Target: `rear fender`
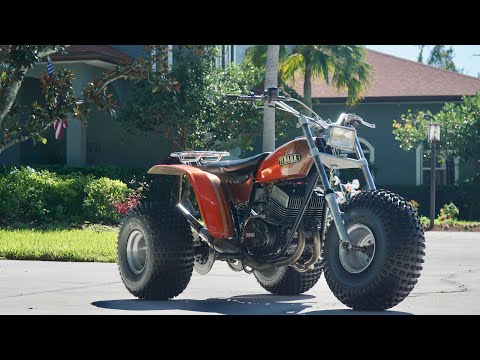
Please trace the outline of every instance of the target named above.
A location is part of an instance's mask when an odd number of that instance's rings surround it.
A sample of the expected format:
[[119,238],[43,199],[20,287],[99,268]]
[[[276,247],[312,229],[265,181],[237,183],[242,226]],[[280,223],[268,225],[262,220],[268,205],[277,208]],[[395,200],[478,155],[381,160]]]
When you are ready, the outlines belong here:
[[234,228],[231,212],[228,203],[227,198],[221,187],[221,181],[216,175],[209,173],[192,166],[191,165],[158,165],[154,166],[148,170],[148,174],[171,175],[188,175],[198,203],[201,216],[209,233],[216,239],[221,239],[228,238],[233,236]]

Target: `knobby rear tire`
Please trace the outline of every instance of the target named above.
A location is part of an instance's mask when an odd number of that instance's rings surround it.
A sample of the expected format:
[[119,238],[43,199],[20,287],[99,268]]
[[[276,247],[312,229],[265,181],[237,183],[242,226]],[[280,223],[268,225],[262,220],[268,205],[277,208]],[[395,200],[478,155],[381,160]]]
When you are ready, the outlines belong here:
[[298,295],[308,291],[317,283],[321,276],[322,272],[323,271],[319,260],[314,266],[313,270],[305,272],[299,272],[292,267],[283,267],[268,271],[254,271],[254,274],[257,280],[262,287],[269,292],[276,295],[290,295],[288,296]]
[[[122,222],[118,240],[118,258],[120,275],[127,289],[136,297],[147,300],[163,300],[170,299],[182,293],[189,283],[192,274],[194,261],[193,256],[193,239],[190,226],[182,214],[174,207],[161,203],[147,202],[136,207],[130,211]],[[145,266],[139,274],[134,272],[127,258],[127,245],[130,234],[135,230],[140,231],[144,236],[147,252]]]

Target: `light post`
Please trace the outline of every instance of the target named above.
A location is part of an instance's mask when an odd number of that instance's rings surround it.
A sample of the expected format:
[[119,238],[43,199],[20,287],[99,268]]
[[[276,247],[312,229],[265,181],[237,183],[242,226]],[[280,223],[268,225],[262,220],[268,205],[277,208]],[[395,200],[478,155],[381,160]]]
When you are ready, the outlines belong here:
[[431,173],[430,196],[430,223],[429,230],[433,229],[434,225],[435,213],[435,205],[436,183],[436,142],[440,140],[440,124],[436,123],[430,123],[428,129],[428,141],[431,142]]

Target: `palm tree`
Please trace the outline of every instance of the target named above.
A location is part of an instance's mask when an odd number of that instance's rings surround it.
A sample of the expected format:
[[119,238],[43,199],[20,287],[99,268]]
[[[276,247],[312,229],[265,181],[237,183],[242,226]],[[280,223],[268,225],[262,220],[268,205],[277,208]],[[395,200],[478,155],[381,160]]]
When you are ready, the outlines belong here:
[[303,74],[304,80],[304,92],[303,96],[306,104],[311,107],[312,105],[311,91],[312,87],[311,83],[314,78],[318,79],[323,78],[326,83],[330,83],[338,90],[347,90],[347,105],[352,106],[360,99],[363,92],[370,79],[372,68],[365,60],[365,50],[364,46],[352,45],[297,45],[293,50],[280,65],[280,70],[282,77],[285,81],[292,79],[295,80],[295,76],[299,71]]
[[[311,96],[311,82],[313,78],[323,78],[327,83],[331,83],[337,90],[348,90],[347,104],[350,106],[355,104],[360,98],[369,80],[373,68],[365,60],[365,47],[356,45],[296,45],[289,54],[286,45],[280,45],[280,53],[279,51],[280,65],[279,69],[282,81],[287,82],[290,80],[295,80],[295,76],[298,72],[302,73],[304,80],[304,100],[310,107],[312,103]],[[267,45],[256,45],[248,50],[246,57],[250,59],[252,63],[261,68],[265,64]]]
[[[247,49],[245,56],[245,58],[250,60],[255,66],[264,71],[265,69],[267,57],[267,48],[273,45],[255,45],[252,47]],[[288,55],[288,48],[284,45],[279,45],[279,52],[278,56],[281,63]]]
[[[264,90],[265,90],[271,87],[278,87],[279,58],[280,45],[266,45],[265,72]],[[265,103],[264,109],[263,128],[263,152],[275,150],[275,107],[268,107],[268,103]]]

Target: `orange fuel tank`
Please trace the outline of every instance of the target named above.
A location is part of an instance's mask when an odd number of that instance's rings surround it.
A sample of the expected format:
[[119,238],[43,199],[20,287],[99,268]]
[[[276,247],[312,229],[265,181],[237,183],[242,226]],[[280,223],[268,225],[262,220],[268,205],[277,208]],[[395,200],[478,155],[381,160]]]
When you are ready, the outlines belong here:
[[300,178],[306,177],[314,163],[310,153],[306,138],[298,138],[287,143],[280,147],[263,160],[256,174],[256,181],[261,183]]

